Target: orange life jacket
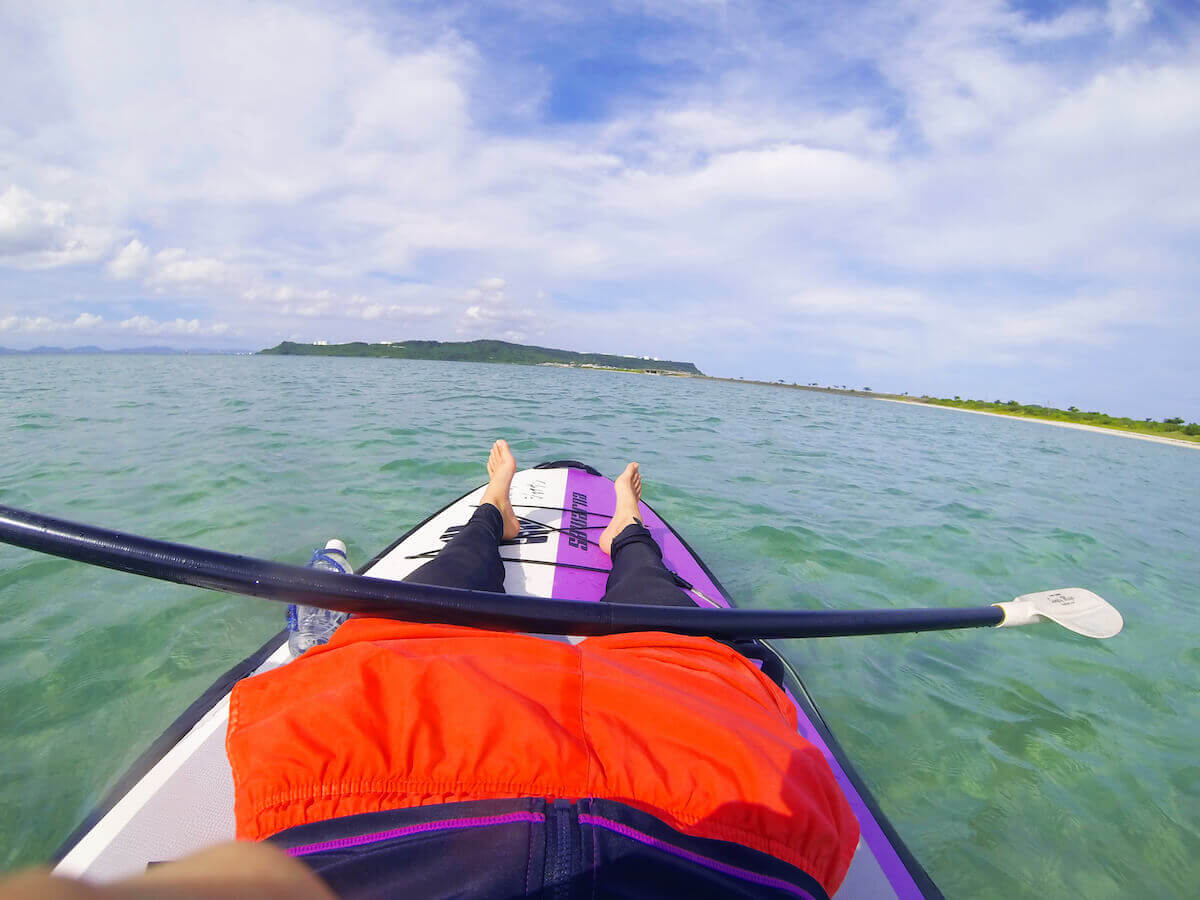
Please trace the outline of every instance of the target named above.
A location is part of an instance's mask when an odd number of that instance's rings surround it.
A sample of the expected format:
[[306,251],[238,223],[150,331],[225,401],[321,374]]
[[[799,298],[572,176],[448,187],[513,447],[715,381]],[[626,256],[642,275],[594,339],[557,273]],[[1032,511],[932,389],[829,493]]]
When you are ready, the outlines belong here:
[[636,633],[590,638],[576,645],[532,636],[353,617],[329,641],[281,668],[239,682],[232,697],[226,748],[233,768],[238,838],[259,840],[293,826],[360,813],[479,799],[524,797],[613,799],[645,811],[685,834],[739,843],[774,856],[808,872],[832,894],[842,882],[858,840],[858,824],[821,752],[798,734],[795,709],[783,692],[750,661],[716,640],[659,633]]

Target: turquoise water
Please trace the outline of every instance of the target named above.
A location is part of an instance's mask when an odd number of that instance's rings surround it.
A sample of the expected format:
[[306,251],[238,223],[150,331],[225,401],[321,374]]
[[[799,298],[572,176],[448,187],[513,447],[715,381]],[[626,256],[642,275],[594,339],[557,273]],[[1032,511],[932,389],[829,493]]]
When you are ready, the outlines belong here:
[[[522,464],[574,456],[612,475],[631,457],[643,463],[649,501],[689,540],[742,606],[793,608],[944,606],[1001,601],[1032,590],[1078,585],[1091,588],[1122,608],[1127,630],[1111,642],[1090,641],[1053,627],[793,642],[786,645],[827,718],[914,852],[949,896],[1185,896],[1200,882],[1200,548],[1200,451],[1025,422],[769,387],[572,370],[401,361],[238,357],[0,357],[0,502],[137,533],[296,563],[329,536],[341,536],[361,563],[431,511],[483,480],[483,453],[494,436],[507,436]],[[121,772],[214,677],[258,646],[283,620],[275,604],[143,580],[0,545],[0,869],[43,860]]]

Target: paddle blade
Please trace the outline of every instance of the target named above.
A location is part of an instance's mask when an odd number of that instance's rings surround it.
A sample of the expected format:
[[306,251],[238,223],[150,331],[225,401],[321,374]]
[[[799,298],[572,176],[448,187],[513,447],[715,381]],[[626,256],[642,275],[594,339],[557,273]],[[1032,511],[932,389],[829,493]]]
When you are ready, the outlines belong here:
[[1080,588],[1066,588],[1022,595],[1010,602],[993,604],[1004,611],[1005,617],[998,627],[1012,627],[1048,619],[1071,631],[1093,638],[1104,639],[1114,636],[1122,630],[1123,618],[1118,610],[1094,592]]

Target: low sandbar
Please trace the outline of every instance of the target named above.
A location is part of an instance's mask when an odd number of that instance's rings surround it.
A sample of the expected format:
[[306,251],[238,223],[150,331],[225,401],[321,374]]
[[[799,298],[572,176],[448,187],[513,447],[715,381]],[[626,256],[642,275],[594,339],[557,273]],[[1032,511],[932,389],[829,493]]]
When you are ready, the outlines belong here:
[[1200,448],[1200,442],[1196,442],[1114,428],[1109,428],[1078,423],[1068,422],[1021,415],[1016,415],[972,409],[913,400],[907,400],[890,397],[874,396],[875,399],[915,406],[998,417],[1009,420],[1025,421],[1105,434],[1114,435],[1193,448]]

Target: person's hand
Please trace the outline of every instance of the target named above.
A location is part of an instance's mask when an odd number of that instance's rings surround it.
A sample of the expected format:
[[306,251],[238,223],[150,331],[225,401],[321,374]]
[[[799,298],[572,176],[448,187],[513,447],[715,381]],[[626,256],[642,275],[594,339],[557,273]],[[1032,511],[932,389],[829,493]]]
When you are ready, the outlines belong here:
[[209,848],[179,860],[151,867],[143,874],[107,885],[96,885],[52,875],[47,870],[31,870],[19,873],[0,882],[0,900],[142,900],[146,898],[167,898],[171,900],[190,900],[194,898],[281,898],[298,898],[302,900],[334,900],[334,893],[302,863],[269,843],[231,842]]

